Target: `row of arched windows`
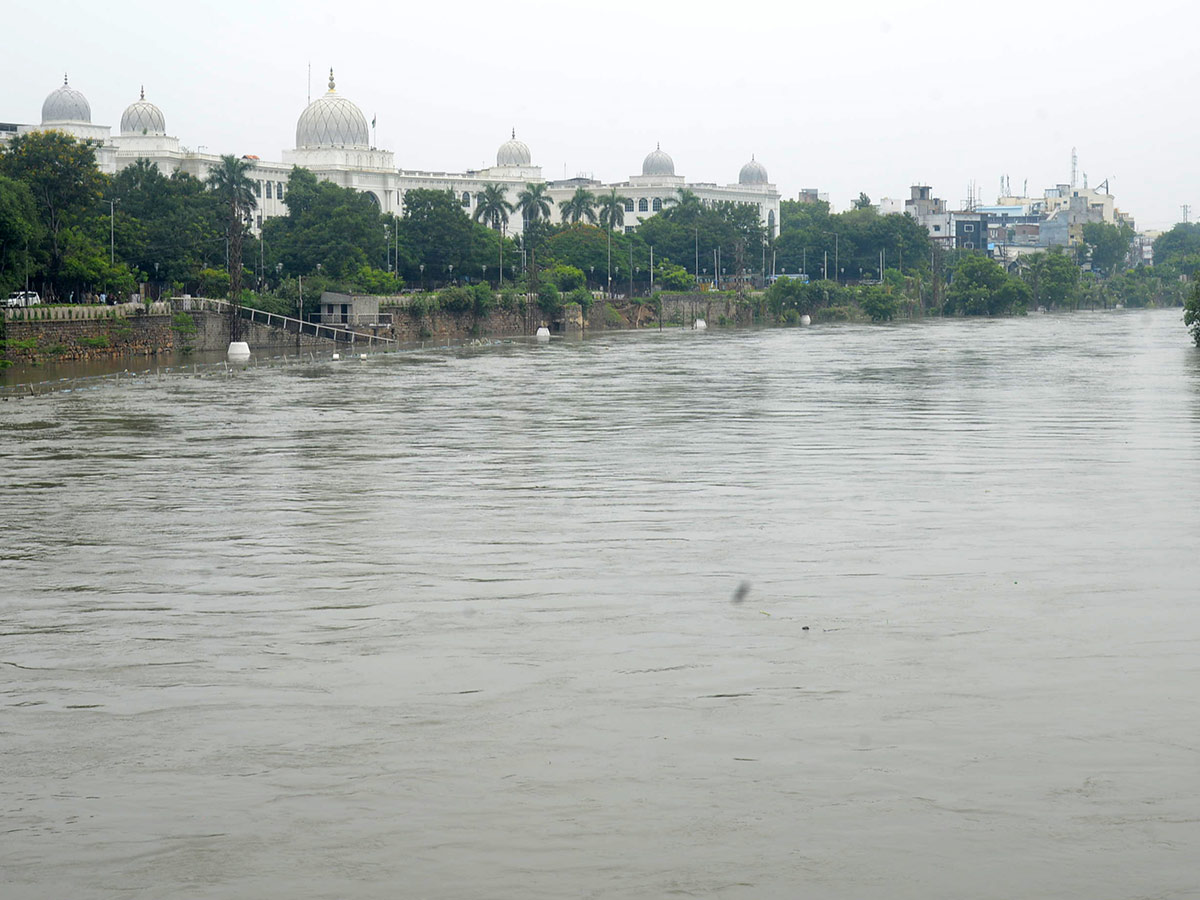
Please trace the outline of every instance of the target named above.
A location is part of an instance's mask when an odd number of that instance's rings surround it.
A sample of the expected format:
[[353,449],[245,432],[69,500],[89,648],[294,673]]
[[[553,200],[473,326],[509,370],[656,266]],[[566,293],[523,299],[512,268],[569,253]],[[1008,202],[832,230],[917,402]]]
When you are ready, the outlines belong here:
[[[636,201],[636,208],[638,212],[648,212],[652,209],[655,213],[661,211],[663,207],[663,199],[656,197],[651,200],[647,200],[647,198],[641,198]],[[627,199],[625,203],[625,212],[635,212],[635,201],[632,199]]]
[[254,188],[256,197],[264,197],[270,200],[274,194],[275,199],[284,200],[284,182],[260,181],[255,181]]

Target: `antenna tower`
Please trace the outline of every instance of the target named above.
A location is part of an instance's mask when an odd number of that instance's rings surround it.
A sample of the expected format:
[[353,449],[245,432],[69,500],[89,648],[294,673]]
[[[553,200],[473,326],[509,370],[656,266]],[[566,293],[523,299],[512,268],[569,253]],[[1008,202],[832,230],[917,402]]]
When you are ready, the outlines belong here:
[[1190,205],[1185,203],[1181,205],[1181,209],[1183,214],[1183,221],[1186,225],[1189,221],[1190,211],[1191,208]]
[[1077,185],[1077,172],[1078,160],[1076,148],[1072,146],[1071,155],[1070,186],[1073,188]]

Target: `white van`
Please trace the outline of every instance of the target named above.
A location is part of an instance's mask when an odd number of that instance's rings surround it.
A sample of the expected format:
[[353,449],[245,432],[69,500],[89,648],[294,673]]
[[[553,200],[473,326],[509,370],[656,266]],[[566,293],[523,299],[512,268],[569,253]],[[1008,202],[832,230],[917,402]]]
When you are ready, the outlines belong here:
[[19,291],[11,293],[7,299],[6,304],[7,308],[24,308],[40,304],[40,297],[36,292],[30,291]]

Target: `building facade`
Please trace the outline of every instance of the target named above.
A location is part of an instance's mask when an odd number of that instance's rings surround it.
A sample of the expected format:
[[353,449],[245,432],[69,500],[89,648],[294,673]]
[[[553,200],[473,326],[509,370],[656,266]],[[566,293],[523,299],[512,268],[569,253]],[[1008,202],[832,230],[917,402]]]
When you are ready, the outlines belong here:
[[[533,164],[530,148],[513,133],[497,150],[495,166],[458,173],[397,168],[392,152],[371,146],[368,122],[358,106],[338,92],[331,69],[326,93],[309,103],[297,119],[295,148],[283,150],[279,162],[246,155],[258,205],[254,228],[260,228],[264,219],[286,214],[287,183],[293,166],[305,167],[321,179],[368,194],[384,213],[404,214],[404,193],[417,188],[452,192],[468,215],[475,216],[480,192],[490,186],[501,185],[510,204],[528,184],[545,184],[555,205],[550,221],[561,221],[557,207],[583,185],[596,195],[613,191],[626,198],[624,226],[628,232],[675,200],[682,189],[690,190],[705,204],[729,202],[754,206],[767,233],[778,234],[780,194],[769,181],[765,167],[754,158],[742,167],[736,184],[692,183],[675,174],[674,160],[658,147],[644,158],[641,174],[611,185],[583,178],[550,183],[543,176],[541,167]],[[145,97],[144,89],[121,117],[119,134],[113,135],[109,126],[93,125],[89,102],[64,76],[64,83],[45,98],[40,124],[0,126],[0,146],[17,134],[54,129],[94,143],[99,169],[112,175],[139,159],[148,159],[167,175],[177,170],[203,180],[220,162],[220,155],[190,150],[168,133],[164,112]],[[511,216],[507,232],[520,235],[525,224],[519,214]]]

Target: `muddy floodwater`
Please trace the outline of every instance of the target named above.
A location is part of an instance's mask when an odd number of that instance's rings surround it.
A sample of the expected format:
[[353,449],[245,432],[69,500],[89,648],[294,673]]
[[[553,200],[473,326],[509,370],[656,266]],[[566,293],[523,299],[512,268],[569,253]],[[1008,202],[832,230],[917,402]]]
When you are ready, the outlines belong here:
[[1200,892],[1200,359],[1174,310],[891,325],[628,333],[309,362],[202,378],[176,374],[0,403],[0,892],[3,899],[588,898],[1196,898]]

